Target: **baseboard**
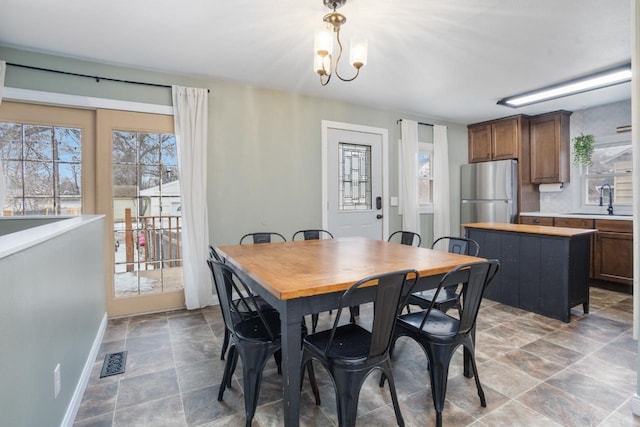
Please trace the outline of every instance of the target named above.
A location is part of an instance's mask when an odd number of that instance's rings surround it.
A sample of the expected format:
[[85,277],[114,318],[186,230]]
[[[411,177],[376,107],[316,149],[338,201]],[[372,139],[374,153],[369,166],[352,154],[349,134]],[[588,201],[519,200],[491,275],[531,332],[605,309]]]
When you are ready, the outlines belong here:
[[640,416],[640,396],[636,393],[635,393],[631,400],[631,410],[634,415],[639,416]]
[[107,327],[107,313],[105,312],[98,331],[95,338],[89,354],[71,400],[64,417],[61,423],[61,427],[72,427],[73,424],[78,411],[94,365],[97,356]]

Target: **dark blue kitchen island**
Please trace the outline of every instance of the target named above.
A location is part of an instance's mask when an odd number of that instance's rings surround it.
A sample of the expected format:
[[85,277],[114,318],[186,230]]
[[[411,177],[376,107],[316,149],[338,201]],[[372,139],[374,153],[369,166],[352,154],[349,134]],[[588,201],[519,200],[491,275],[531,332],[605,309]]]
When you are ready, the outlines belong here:
[[476,240],[480,246],[480,257],[499,260],[501,267],[497,275],[487,289],[485,295],[489,299],[563,321],[569,323],[571,307],[582,304],[584,313],[589,312],[589,272],[591,245],[591,236],[597,230],[504,223],[475,223],[464,224],[466,237]]

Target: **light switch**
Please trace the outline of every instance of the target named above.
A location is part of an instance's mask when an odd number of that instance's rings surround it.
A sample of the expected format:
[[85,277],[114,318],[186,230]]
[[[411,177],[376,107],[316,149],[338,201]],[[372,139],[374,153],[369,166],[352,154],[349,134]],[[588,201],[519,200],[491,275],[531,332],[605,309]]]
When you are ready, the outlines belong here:
[[399,202],[398,201],[398,197],[396,196],[391,196],[390,199],[390,206],[398,206]]

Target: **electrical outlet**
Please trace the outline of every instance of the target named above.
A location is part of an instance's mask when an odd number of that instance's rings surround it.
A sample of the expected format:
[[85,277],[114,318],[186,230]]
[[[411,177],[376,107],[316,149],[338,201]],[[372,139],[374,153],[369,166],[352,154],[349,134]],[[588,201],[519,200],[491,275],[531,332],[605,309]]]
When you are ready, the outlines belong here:
[[60,364],[58,363],[55,368],[53,372],[54,382],[54,398],[58,398],[57,397],[61,389],[61,383],[60,368]]

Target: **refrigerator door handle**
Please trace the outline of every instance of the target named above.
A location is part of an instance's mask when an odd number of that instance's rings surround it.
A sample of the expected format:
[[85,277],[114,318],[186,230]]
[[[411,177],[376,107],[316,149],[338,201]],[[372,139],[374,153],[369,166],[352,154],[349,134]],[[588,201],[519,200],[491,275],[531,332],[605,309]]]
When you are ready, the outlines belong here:
[[507,197],[507,199],[512,199],[512,169],[511,167],[507,167],[506,169],[505,167],[505,178],[504,182],[505,186],[505,193]]

